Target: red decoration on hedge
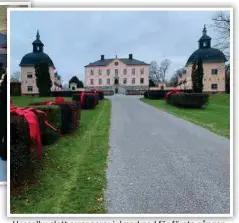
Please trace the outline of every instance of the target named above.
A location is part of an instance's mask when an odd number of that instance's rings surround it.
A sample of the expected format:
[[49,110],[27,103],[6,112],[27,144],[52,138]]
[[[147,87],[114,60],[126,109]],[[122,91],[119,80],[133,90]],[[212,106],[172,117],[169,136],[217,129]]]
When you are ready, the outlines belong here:
[[10,111],[17,114],[17,115],[24,116],[24,117],[28,123],[30,132],[31,143],[32,141],[31,150],[33,154],[35,148],[36,152],[37,152],[36,159],[40,159],[41,158],[42,150],[42,146],[40,134],[40,129],[38,119],[36,115],[30,109],[20,108],[15,108]]
[[20,107],[14,108],[14,106],[12,102],[11,103],[11,108],[10,112],[13,113],[15,113],[20,116],[24,116],[29,126],[30,134],[30,136],[32,144],[31,149],[32,153],[33,153],[35,149],[37,153],[36,158],[36,159],[40,159],[41,157],[42,151],[42,147],[40,130],[39,121],[37,115],[34,113],[37,113],[43,116],[44,118],[44,124],[49,128],[55,131],[59,131],[58,132],[60,131],[57,129],[48,122],[47,115],[46,113],[40,110],[38,110],[34,108],[18,108]]
[[56,96],[55,103],[60,104],[65,102],[64,98],[62,97],[57,97]]
[[176,88],[172,89],[174,90],[168,92],[165,96],[165,100],[169,100],[168,99],[171,94],[179,94],[180,92],[180,90]]

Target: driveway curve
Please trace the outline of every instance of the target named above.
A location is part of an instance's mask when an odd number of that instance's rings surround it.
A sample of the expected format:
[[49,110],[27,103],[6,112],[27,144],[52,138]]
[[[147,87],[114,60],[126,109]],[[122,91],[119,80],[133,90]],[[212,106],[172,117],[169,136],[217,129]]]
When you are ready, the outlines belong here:
[[110,140],[110,148],[108,160],[107,179],[107,187],[105,193],[106,207],[108,213],[114,213],[137,214],[141,213],[168,214],[230,214],[230,141],[223,137],[216,135],[208,130],[150,106],[140,101],[139,97],[133,96],[116,95],[111,97],[112,105],[112,110]]

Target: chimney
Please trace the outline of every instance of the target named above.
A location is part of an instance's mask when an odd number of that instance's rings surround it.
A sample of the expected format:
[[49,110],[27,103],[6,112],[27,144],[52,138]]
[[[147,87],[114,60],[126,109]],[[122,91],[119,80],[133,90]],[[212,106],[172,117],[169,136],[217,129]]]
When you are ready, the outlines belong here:
[[101,55],[101,60],[104,60],[104,55]]
[[133,58],[133,54],[129,54],[129,59],[132,60]]

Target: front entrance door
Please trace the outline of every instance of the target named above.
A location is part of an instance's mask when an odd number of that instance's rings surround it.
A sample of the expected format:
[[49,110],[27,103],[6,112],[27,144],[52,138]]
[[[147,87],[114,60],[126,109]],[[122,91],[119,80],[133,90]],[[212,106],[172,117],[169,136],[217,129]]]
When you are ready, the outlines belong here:
[[114,84],[117,85],[119,84],[119,81],[117,77],[114,81]]

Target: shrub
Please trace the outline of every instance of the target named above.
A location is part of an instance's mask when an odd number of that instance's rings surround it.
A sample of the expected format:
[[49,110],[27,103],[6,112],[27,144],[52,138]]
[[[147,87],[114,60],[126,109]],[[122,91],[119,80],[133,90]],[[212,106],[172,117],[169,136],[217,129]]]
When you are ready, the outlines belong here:
[[173,94],[169,95],[168,102],[169,103],[176,106],[187,108],[201,108],[207,104],[209,99],[209,95],[208,94],[200,93],[180,93],[178,94]]
[[79,91],[51,91],[51,96],[54,97],[72,97],[74,94],[79,93],[81,92]]
[[99,96],[99,100],[103,100],[104,98],[104,92],[102,91],[98,91]]
[[[44,112],[47,114],[47,119],[49,123],[53,126],[58,129],[61,129],[62,122],[61,113],[60,107],[55,105],[34,105],[36,106],[31,106],[31,107]],[[57,132],[47,127],[44,122],[45,118],[42,114],[35,112],[38,118],[40,127],[42,143],[44,145],[48,145],[54,143],[60,136],[59,132]]]
[[84,109],[93,109],[95,106],[95,98],[94,94],[90,93],[87,93],[86,96],[85,105]]
[[94,94],[90,93],[85,93],[85,96],[83,100],[84,100],[82,103],[81,98],[82,91],[81,93],[75,94],[72,96],[72,101],[77,102],[81,104],[81,109],[91,109],[95,107],[95,98]]
[[145,91],[144,94],[144,98],[148,98],[148,91]]
[[10,85],[10,95],[13,96],[21,96],[21,83],[19,82],[11,82]]
[[144,97],[146,95],[148,95],[148,98],[151,99],[164,99],[166,93],[170,91],[168,90],[149,90],[148,92],[147,90],[147,94],[145,91]]
[[33,157],[30,149],[31,145],[31,142],[29,128],[28,124],[25,118],[21,116],[19,116],[15,114],[11,114],[10,121],[10,173],[11,187],[14,187],[26,181],[31,179],[33,177],[35,170],[35,163],[37,162]]
[[64,102],[66,103],[59,104],[59,105],[61,109],[61,133],[63,134],[67,134],[72,132],[79,127],[80,111],[78,104],[71,102]]

